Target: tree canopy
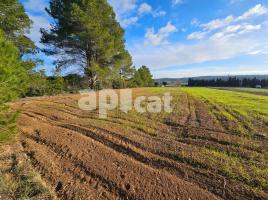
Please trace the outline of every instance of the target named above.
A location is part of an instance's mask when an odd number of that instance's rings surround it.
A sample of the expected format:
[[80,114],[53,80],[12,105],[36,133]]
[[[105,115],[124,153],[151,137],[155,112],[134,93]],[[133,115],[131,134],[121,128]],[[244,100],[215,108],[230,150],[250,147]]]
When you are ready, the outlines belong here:
[[5,0],[0,2],[0,95],[0,142],[10,141],[13,137],[15,126],[16,113],[12,112],[5,103],[22,96],[25,94],[29,85],[29,75],[35,65],[34,59],[26,59],[22,57],[26,54],[36,52],[36,47],[33,41],[25,35],[30,29],[32,23],[25,11],[21,3],[17,0]]
[[0,86],[1,84],[0,91],[1,91],[0,102],[1,103],[7,102],[17,97],[22,94],[27,86],[28,78],[26,71],[22,65],[20,60],[19,57],[19,52],[17,48],[10,42],[4,37],[4,33],[0,30]]
[[197,80],[193,78],[190,78],[188,82],[188,86],[209,87],[255,87],[258,85],[264,88],[268,87],[268,79],[257,79],[256,77],[252,78],[248,78],[240,79],[236,77],[230,77],[226,80],[219,78],[212,80]]
[[143,66],[137,70],[134,75],[134,76],[131,81],[131,87],[150,87],[154,86],[153,76],[152,75],[148,67],[144,66]]
[[33,41],[25,35],[29,30],[31,26],[32,22],[29,17],[25,12],[24,7],[17,1],[19,0],[3,0],[5,1],[0,1],[0,27],[5,34],[7,39],[9,40],[19,49],[21,58],[24,54],[29,53],[33,53],[36,51],[36,47]]
[[115,14],[112,8],[107,2],[107,0],[50,0],[50,5],[47,11],[50,16],[54,18],[55,22],[50,30],[46,30],[42,29],[42,43],[46,44],[48,48],[43,51],[49,55],[56,55],[60,58],[56,62],[58,69],[60,69],[72,66],[77,66],[81,67],[83,71],[89,78],[89,86],[93,87],[101,77],[105,77],[102,81],[110,77],[118,75],[123,76],[127,76],[133,72],[131,56],[125,48],[124,31],[116,20],[115,18]]

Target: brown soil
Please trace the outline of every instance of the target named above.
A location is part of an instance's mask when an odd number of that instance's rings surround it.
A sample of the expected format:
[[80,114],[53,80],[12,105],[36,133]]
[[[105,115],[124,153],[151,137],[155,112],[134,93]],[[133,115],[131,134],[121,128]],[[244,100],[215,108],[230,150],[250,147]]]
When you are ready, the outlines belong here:
[[[37,98],[17,102],[12,107],[21,112],[18,122],[20,133],[20,141],[26,154],[35,168],[50,185],[54,188],[59,198],[66,199],[147,199],[158,200],[162,199],[175,200],[249,199],[266,198],[265,196],[255,196],[238,181],[226,179],[220,172],[216,173],[203,163],[199,163],[179,157],[179,153],[184,150],[193,151],[195,146],[213,146],[220,149],[236,151],[240,153],[239,148],[231,147],[239,138],[234,135],[226,133],[224,128],[211,116],[206,105],[185,95],[181,96],[180,101],[181,106],[180,113],[167,117],[162,121],[157,122],[157,129],[151,124],[155,124],[154,119],[147,118],[147,123],[123,116],[117,116],[111,117],[106,120],[99,120],[96,112],[88,112],[78,109],[76,103],[79,95],[69,95],[69,96]],[[135,127],[139,125],[156,131],[156,135],[151,135],[141,129]],[[247,158],[247,152],[243,152],[244,157]],[[248,151],[253,151],[249,146]]]

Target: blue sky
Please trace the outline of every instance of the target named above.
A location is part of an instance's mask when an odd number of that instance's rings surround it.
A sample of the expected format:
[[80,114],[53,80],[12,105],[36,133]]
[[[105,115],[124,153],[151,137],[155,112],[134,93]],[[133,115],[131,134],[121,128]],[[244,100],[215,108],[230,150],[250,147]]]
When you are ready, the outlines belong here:
[[[133,58],[133,62],[136,67],[143,65],[147,65],[151,70],[155,78],[174,77],[184,77],[206,75],[225,75],[248,74],[268,74],[268,0],[109,0],[108,2],[112,5],[117,15],[117,19],[126,31],[126,46]],[[48,0],[21,0],[27,12],[34,23],[29,35],[33,38],[37,45],[42,46],[39,42],[40,37],[39,28],[49,28],[51,20],[44,10],[48,5]],[[49,74],[53,68],[53,58],[40,54],[39,56],[45,60],[45,65],[39,68],[45,68]]]

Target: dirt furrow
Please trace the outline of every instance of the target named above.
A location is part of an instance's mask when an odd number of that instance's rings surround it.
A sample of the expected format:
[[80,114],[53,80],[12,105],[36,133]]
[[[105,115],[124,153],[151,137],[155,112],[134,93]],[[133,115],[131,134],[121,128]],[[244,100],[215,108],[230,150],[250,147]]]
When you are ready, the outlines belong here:
[[[97,193],[103,195],[108,192],[109,198],[118,196],[122,199],[128,199],[130,200],[135,198],[130,195],[123,189],[117,186],[117,184],[95,173],[91,170],[89,166],[84,166],[83,161],[78,159],[69,152],[66,147],[58,146],[57,144],[43,139],[38,136],[33,136],[26,133],[22,133],[28,140],[24,139],[23,145],[26,151],[30,142],[28,141],[30,140],[34,141],[39,148],[42,148],[42,151],[46,151],[44,147],[46,147],[49,149],[47,151],[53,152],[55,156],[53,160],[55,163],[55,159],[59,160],[58,162],[58,166],[64,167],[63,172],[64,170],[64,175],[71,176],[67,178],[70,180],[74,180],[78,179],[79,182],[75,181],[74,185],[84,185],[85,183],[90,184],[92,188],[83,188],[83,190],[98,190],[96,191],[90,191],[94,194]],[[67,199],[71,199],[75,196],[77,196],[76,192],[77,188],[67,189],[63,183],[67,183],[64,181],[58,181],[54,180],[55,189],[59,194],[61,196],[66,196]],[[34,163],[35,166],[39,168],[42,167],[46,167],[41,165],[39,161],[40,159],[35,156],[35,152],[28,151],[28,155]],[[45,170],[46,173],[43,173],[45,176],[50,173],[49,170]],[[60,182],[61,186],[62,184],[61,188],[57,188]],[[68,194],[69,189],[73,193]],[[90,199],[95,199],[96,197],[92,198]],[[53,174],[55,173],[53,170]]]
[[[259,174],[255,182],[249,182],[246,177],[230,176],[234,169],[219,167],[224,160],[220,156],[224,155],[228,163],[241,161],[241,166],[251,167],[249,163],[245,164],[249,160],[256,168],[256,173],[264,173],[261,162],[265,161],[263,155],[265,142],[233,132],[233,128],[226,127],[233,124],[226,119],[222,124],[216,113],[221,111],[228,112],[225,108],[219,107],[214,109],[212,104],[205,99],[195,97],[179,91],[175,99],[175,108],[172,114],[155,115],[146,113],[140,116],[135,112],[127,115],[116,112],[109,112],[109,119],[99,119],[97,110],[90,112],[80,110],[74,106],[80,95],[45,98],[36,101],[32,100],[18,103],[17,108],[22,114],[19,120],[19,128],[22,133],[21,140],[25,150],[33,164],[54,187],[60,197],[64,199],[75,199],[82,195],[82,199],[181,199],[185,200],[202,199],[263,199],[266,195],[252,191],[264,180]],[[243,123],[236,114],[227,112],[239,123]],[[84,194],[78,194],[80,190]]]
[[[125,166],[131,164],[132,167],[126,167],[128,168],[123,171],[129,171],[128,169],[135,167],[132,171],[140,172],[139,178],[137,179],[133,177],[129,179],[129,183],[124,185],[128,188],[128,184],[132,185],[135,185],[140,187],[138,191],[137,189],[139,195],[151,195],[147,197],[150,197],[155,196],[157,200],[158,199],[163,199],[163,194],[167,199],[169,195],[173,200],[177,195],[182,199],[188,199],[185,197],[189,197],[187,189],[183,188],[183,190],[181,190],[184,185],[189,185],[189,183],[183,181],[177,178],[176,178],[157,170],[150,169],[145,166],[144,167],[138,163],[131,161],[131,158],[130,161],[127,155],[124,160],[122,157],[121,159],[115,158],[119,156],[119,155],[114,152],[112,152],[108,149],[109,158],[111,159],[111,157],[116,160],[108,163],[120,163],[125,160],[126,160],[123,165],[120,165],[120,167],[125,168]],[[107,174],[107,176],[118,175],[113,178],[116,179],[121,175],[117,173],[123,170],[119,170],[117,166],[116,171],[108,173],[108,175],[106,171],[107,171],[111,170],[111,165],[109,168],[107,165],[107,160],[95,160],[96,158],[100,159],[100,155],[96,155],[95,156],[94,162],[96,166],[97,165],[95,170],[101,171],[103,174]],[[168,186],[170,188],[174,188],[168,193],[164,192],[164,194],[161,192],[158,194],[156,194],[152,191],[157,191],[155,190],[151,191],[150,186],[142,185],[148,183],[148,181],[151,182],[155,182],[156,181],[157,183],[154,183],[154,187],[161,187],[157,190],[159,191],[163,191],[164,188]],[[140,182],[142,179],[146,178],[147,182],[145,181],[141,183],[137,184],[130,184],[132,181],[137,180]],[[92,166],[88,163],[86,164],[86,159],[83,159],[83,162],[87,165],[85,166]],[[201,190],[197,193],[203,194],[202,190],[197,188],[195,189]],[[102,162],[105,166],[105,170],[101,170],[104,169],[101,164]],[[164,184],[169,184],[165,186],[163,187],[160,183]],[[185,195],[180,196],[180,192],[184,193]],[[152,172],[158,174],[157,176],[156,174],[152,176]],[[70,144],[73,148],[71,150],[73,151],[75,147]],[[192,196],[191,199],[196,199],[196,197]],[[114,154],[117,155],[116,157],[110,155]],[[102,153],[101,155],[107,155],[103,152]],[[137,173],[135,173],[134,176],[137,176]],[[191,187],[197,187],[193,185],[192,185]],[[101,147],[102,150],[98,152],[104,151]],[[120,182],[121,181],[117,180],[116,182]],[[176,189],[174,187],[180,187]],[[143,172],[139,171],[141,170],[145,172]],[[166,179],[164,180],[160,181],[162,180],[160,179]],[[140,198],[143,199],[147,199],[145,198]],[[150,178],[148,177],[150,174]],[[159,183],[161,185],[156,184]],[[125,174],[124,177],[126,178]],[[143,192],[141,191],[146,190]],[[208,198],[212,198],[212,195],[211,197]],[[169,185],[170,182],[171,185]],[[58,147],[61,148],[63,147]],[[85,158],[87,157],[82,157]],[[182,182],[184,183],[179,183]]]
[[[161,152],[152,152],[157,154],[155,155],[160,157],[167,158],[187,165],[179,166],[178,167],[178,163],[173,163],[158,157],[154,158],[151,156],[138,153],[128,146],[114,142],[111,141],[105,138],[104,135],[100,135],[87,129],[73,125],[67,125],[59,125],[68,129],[81,133],[86,136],[107,146],[120,153],[133,158],[139,162],[157,169],[165,170],[179,177],[183,178],[187,177],[187,180],[190,180],[195,183],[199,185],[200,187],[204,187],[217,194],[221,196],[227,196],[225,195],[231,196],[234,192],[231,187],[227,189],[224,187],[222,191],[213,187],[219,184],[217,180],[225,180],[219,177],[215,175],[215,176],[211,174],[209,180],[207,176],[209,168],[203,163],[199,163],[192,160],[187,160],[189,159],[179,157],[174,154],[167,153]],[[197,169],[195,170],[192,169],[197,167]]]

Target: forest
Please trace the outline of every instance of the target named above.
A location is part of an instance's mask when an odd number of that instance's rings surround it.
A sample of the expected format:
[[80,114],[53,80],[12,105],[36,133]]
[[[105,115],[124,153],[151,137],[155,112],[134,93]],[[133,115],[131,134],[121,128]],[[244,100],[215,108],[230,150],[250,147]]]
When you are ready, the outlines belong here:
[[244,87],[253,88],[258,87],[267,88],[268,86],[268,79],[257,79],[256,77],[254,78],[246,78],[240,79],[236,77],[230,77],[226,80],[221,79],[209,80],[205,80],[199,79],[197,80],[193,78],[190,78],[188,81],[188,86],[195,87]]

